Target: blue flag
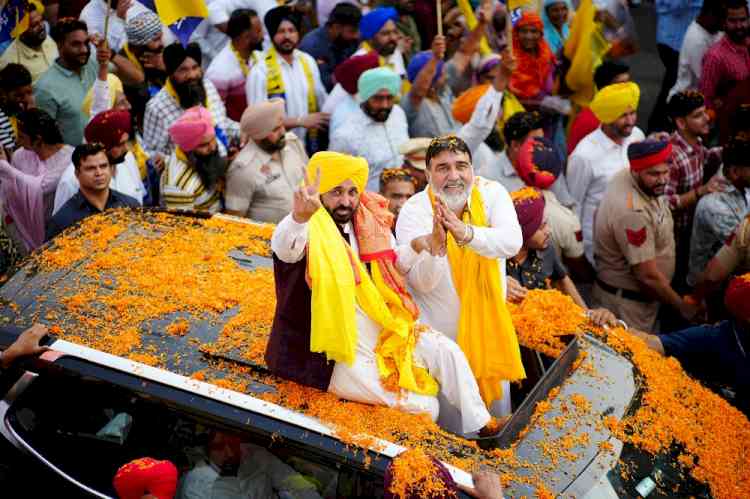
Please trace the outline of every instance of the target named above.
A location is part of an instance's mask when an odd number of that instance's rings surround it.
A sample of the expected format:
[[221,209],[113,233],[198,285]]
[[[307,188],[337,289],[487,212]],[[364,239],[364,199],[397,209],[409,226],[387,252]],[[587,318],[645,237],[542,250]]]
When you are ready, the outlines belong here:
[[0,47],[5,48],[11,41],[19,36],[28,26],[28,19],[29,5],[28,0],[9,0],[0,13]]

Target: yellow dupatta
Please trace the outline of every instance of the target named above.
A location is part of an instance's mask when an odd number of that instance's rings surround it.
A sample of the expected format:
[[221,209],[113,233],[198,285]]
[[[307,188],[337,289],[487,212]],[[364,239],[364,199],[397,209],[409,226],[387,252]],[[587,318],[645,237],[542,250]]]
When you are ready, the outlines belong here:
[[376,356],[381,382],[386,389],[394,389],[392,379],[397,377],[397,387],[417,393],[435,396],[440,386],[427,370],[414,364],[413,353],[420,330],[415,324],[413,316],[404,304],[402,297],[388,285],[381,265],[374,261],[371,266],[372,278],[360,259],[343,239],[328,212],[322,206],[309,220],[308,269],[312,293],[312,316],[310,346],[310,351],[325,353],[328,359],[352,365],[356,356],[357,337],[356,306],[360,307],[365,314],[381,327]]
[[[269,49],[265,57],[265,61],[267,70],[267,95],[269,99],[276,97],[285,98],[285,87],[276,49],[272,45]],[[308,89],[307,95],[308,113],[312,114],[318,111],[317,97],[315,91],[315,84],[312,70],[304,57],[300,57],[299,60],[304,73]]]
[[[501,380],[513,381],[523,379],[526,375],[521,359],[517,336],[506,304],[497,260],[483,257],[466,246],[460,247],[449,232],[447,242],[447,255],[454,284],[461,303],[458,328],[457,342],[468,360],[478,384],[483,400],[487,406],[502,397]],[[488,226],[483,200],[475,181],[471,194],[469,208],[462,216],[463,222],[479,228]],[[433,206],[435,201],[433,192],[430,187],[428,193]]]

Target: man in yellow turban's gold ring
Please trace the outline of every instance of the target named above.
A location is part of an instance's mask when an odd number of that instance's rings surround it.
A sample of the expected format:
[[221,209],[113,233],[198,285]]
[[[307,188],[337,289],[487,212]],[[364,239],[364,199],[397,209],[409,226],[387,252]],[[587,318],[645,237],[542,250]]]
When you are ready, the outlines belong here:
[[468,361],[459,346],[446,336],[418,323],[418,310],[406,288],[405,274],[414,263],[441,244],[430,233],[409,246],[397,248],[392,233],[393,218],[384,197],[365,191],[368,175],[368,164],[364,159],[332,152],[319,152],[309,160],[305,184],[295,192],[292,212],[277,225],[272,240],[277,299],[277,308],[266,353],[266,362],[272,372],[280,377],[328,391],[344,399],[396,408],[411,413],[426,413],[435,421],[439,413],[438,392],[461,412],[462,431],[487,436],[498,432],[498,424],[489,414]]

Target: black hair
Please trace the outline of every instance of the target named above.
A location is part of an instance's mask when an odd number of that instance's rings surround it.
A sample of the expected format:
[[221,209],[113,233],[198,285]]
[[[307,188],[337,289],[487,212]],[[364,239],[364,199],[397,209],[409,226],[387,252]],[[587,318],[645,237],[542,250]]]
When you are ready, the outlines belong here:
[[53,40],[57,43],[60,43],[64,41],[68,34],[80,30],[82,30],[88,33],[88,29],[86,23],[75,18],[66,17],[58,20],[58,22],[51,28],[50,35]]
[[722,153],[722,160],[725,173],[729,167],[750,167],[750,138],[743,135],[733,137],[723,148]]
[[432,139],[428,147],[426,154],[426,164],[428,168],[432,159],[445,151],[449,151],[457,153],[467,153],[471,162],[472,158],[471,151],[465,142],[459,137],[455,135],[445,135]]
[[24,65],[15,63],[10,63],[0,71],[0,90],[8,91],[32,84],[32,77],[29,71]]
[[[721,3],[721,9],[722,19],[726,19],[729,10],[743,8],[748,12],[748,6],[746,0],[725,0],[716,3]],[[704,4],[706,3],[704,0]]]
[[694,90],[686,90],[674,94],[669,100],[667,106],[667,110],[669,115],[673,120],[677,118],[684,118],[697,109],[705,105],[705,98],[703,94]]
[[346,26],[353,26],[358,27],[362,16],[361,10],[356,6],[346,2],[342,2],[335,5],[329,16],[328,20],[326,24],[329,25],[336,24]]
[[601,89],[613,83],[615,78],[622,74],[631,71],[628,65],[612,61],[605,61],[597,67],[594,73],[594,81],[598,89]]
[[252,19],[259,16],[254,9],[236,9],[230,15],[227,26],[227,34],[232,40],[245,32],[251,29],[252,23]]
[[104,152],[106,155],[106,148],[101,142],[94,142],[92,143],[86,143],[76,146],[72,154],[72,160],[75,170],[79,169],[82,161],[88,157]]
[[58,144],[63,143],[63,138],[57,123],[47,112],[38,108],[33,108],[20,112],[17,116],[17,122],[20,131],[33,138],[38,137],[46,144]]
[[536,112],[527,112],[525,111],[516,113],[507,120],[503,128],[503,135],[506,146],[510,145],[512,141],[519,141],[523,139],[532,131],[543,127],[543,119],[540,113]]

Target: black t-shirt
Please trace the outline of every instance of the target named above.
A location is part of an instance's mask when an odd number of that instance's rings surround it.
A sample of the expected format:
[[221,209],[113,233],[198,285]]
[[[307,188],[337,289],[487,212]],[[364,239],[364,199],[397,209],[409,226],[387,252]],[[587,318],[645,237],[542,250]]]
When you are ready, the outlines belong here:
[[750,360],[747,356],[750,352],[750,332],[743,330],[735,321],[725,321],[715,326],[698,326],[659,336],[666,355],[676,357],[687,372],[704,382],[728,387],[735,392],[734,405],[750,417]]
[[557,282],[563,279],[567,274],[567,270],[560,261],[552,245],[550,245],[541,252],[530,250],[524,262],[520,264],[515,263],[512,259],[508,259],[506,267],[507,275],[513,278],[517,281],[524,287],[531,290],[536,289],[548,289],[547,279],[553,282]]

